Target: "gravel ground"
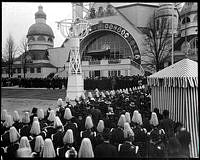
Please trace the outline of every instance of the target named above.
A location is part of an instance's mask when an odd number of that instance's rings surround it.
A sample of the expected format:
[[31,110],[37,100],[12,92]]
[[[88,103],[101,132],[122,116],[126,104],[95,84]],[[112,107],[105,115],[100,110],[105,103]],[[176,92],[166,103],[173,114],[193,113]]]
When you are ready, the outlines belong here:
[[25,111],[27,111],[31,112],[32,108],[34,107],[39,108],[43,108],[45,111],[49,106],[51,109],[55,109],[56,103],[58,101],[54,100],[45,100],[31,99],[27,99],[11,98],[1,98],[1,110],[3,109],[7,109],[8,113],[12,115],[15,109],[16,110],[17,110],[21,116]]
[[[1,88],[1,110],[3,109],[7,109],[8,112],[12,115],[15,109],[16,110],[18,111],[21,116],[25,110],[31,112],[33,107],[39,108],[43,108],[45,111],[49,106],[51,109],[55,109],[58,98],[62,98],[64,102],[66,94],[66,90],[64,89],[54,89],[56,90],[50,89],[43,89],[23,88],[12,87],[8,88]],[[87,96],[87,92],[88,92],[87,90],[86,94]],[[74,104],[74,102],[71,103]]]

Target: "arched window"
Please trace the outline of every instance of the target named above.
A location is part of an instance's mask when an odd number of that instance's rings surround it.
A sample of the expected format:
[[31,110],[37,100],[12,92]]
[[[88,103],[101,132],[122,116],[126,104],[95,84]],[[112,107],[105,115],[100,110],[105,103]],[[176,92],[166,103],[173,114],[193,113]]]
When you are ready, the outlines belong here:
[[49,37],[48,40],[48,42],[53,42],[52,38]]
[[198,37],[195,37],[191,40],[190,40],[189,44],[190,42],[190,49],[192,54],[196,54],[198,50]]
[[45,37],[44,36],[40,36],[36,39],[39,41],[45,41]]
[[198,21],[198,16],[196,14],[193,19],[194,22]]
[[185,53],[189,50],[190,46],[190,43],[188,42],[184,42],[181,47],[181,51]]
[[28,42],[33,41],[35,41],[35,38],[33,36],[29,36],[31,37],[28,37]]
[[184,19],[183,17],[182,24],[189,23],[190,22],[190,18],[189,17],[185,17]]

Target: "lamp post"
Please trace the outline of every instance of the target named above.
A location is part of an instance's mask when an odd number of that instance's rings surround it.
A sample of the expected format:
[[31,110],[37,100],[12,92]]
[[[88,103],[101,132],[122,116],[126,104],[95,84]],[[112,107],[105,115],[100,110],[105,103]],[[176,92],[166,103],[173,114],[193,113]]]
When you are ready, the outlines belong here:
[[84,82],[82,72],[81,64],[81,60],[79,51],[80,45],[80,38],[84,38],[88,33],[89,29],[89,24],[85,19],[78,18],[74,19],[66,19],[56,23],[58,23],[58,26],[61,32],[65,37],[65,38],[69,38],[68,44],[69,42],[70,44],[69,60],[68,79],[66,94],[66,98],[67,97],[71,100],[75,100],[76,97],[80,97],[84,92]]

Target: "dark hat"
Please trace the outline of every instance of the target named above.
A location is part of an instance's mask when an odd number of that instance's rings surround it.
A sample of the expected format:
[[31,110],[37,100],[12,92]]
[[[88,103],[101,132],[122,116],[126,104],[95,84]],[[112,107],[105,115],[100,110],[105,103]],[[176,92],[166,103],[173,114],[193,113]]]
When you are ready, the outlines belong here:
[[32,110],[33,115],[34,114],[38,112],[37,111],[38,108],[33,107]]

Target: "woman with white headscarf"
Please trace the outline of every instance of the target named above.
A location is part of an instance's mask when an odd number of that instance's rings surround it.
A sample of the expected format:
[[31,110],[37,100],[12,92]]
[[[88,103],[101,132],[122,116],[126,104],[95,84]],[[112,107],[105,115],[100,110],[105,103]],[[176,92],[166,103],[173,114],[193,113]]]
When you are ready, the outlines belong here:
[[34,157],[41,157],[42,152],[43,150],[44,144],[44,140],[42,136],[40,135],[38,135],[35,140],[34,150],[33,151],[35,152]]
[[68,129],[63,137],[63,144],[65,144],[61,147],[58,147],[56,150],[58,157],[66,157],[67,150],[68,152],[73,147],[76,152],[77,147],[74,139],[73,132],[71,129]]
[[1,132],[0,130],[1,135],[5,133],[6,129],[6,126],[5,128],[4,123],[6,119],[6,117],[8,114],[6,109],[3,109],[1,112]]
[[80,136],[81,140],[84,138],[89,138],[94,148],[95,145],[95,141],[96,133],[94,130],[94,125],[92,119],[92,117],[91,116],[87,116],[85,120],[85,130],[80,132]]
[[17,129],[18,132],[20,128],[21,129],[23,126],[23,125],[20,118],[18,111],[15,110],[13,116],[13,120],[14,122],[13,126]]
[[104,141],[103,136],[103,132],[105,127],[104,122],[103,120],[99,120],[98,125],[97,123],[97,127],[96,131],[97,129],[96,141],[95,146],[103,142]]
[[151,131],[147,133],[149,141],[149,154],[151,158],[159,158],[163,156],[164,152],[164,146],[165,134],[164,130],[159,128],[159,123],[157,115],[155,112],[152,112],[150,121],[149,121],[152,128],[152,130]]
[[125,112],[126,123],[127,122],[130,124],[131,123],[131,119],[130,114],[129,112]]
[[59,117],[57,116],[56,115],[54,122],[54,127],[56,130],[57,131],[53,134],[51,136],[52,141],[56,150],[57,147],[59,147],[63,146],[63,139],[62,139],[64,135],[64,127]]
[[65,111],[64,115],[64,119],[63,126],[64,124],[64,129],[65,133],[68,129],[72,129],[74,138],[77,142],[77,140],[79,137],[78,127],[77,123],[76,123],[73,121],[71,120],[75,117],[72,115],[71,109],[70,108],[66,108]]
[[42,153],[42,157],[45,158],[55,158],[56,157],[56,153],[51,139],[50,138],[46,138],[44,142],[44,145]]
[[134,133],[134,141],[137,146],[139,146],[140,150],[139,151],[140,156],[141,154],[144,159],[147,155],[146,142],[147,144],[147,130],[144,128],[142,128],[143,123],[141,114],[140,114],[138,110],[135,110],[133,114],[132,121],[131,126]]
[[32,150],[34,150],[36,137],[39,135],[42,135],[44,137],[41,131],[40,124],[37,117],[34,117],[30,132],[30,136],[28,138],[30,139],[30,143]]
[[117,128],[112,128],[111,131],[111,136],[110,143],[116,146],[116,148],[119,144],[123,143],[124,139],[124,134],[123,130],[124,128],[124,124],[126,121],[125,115],[123,114],[121,114],[119,119],[118,121]]
[[81,144],[78,154],[78,158],[94,158],[94,154],[91,142],[89,138],[84,138],[81,143]]
[[54,110],[50,110],[49,115],[47,119],[47,122],[48,126],[52,126],[54,122],[54,120],[56,116],[55,111]]
[[30,131],[31,127],[30,122],[30,116],[29,112],[25,112],[22,118],[23,127],[20,129],[19,128],[19,132],[21,136],[25,136],[29,137],[30,135]]
[[19,149],[22,148],[28,148],[32,153],[32,151],[28,138],[26,136],[22,136],[24,137],[21,137],[19,145]]
[[[7,132],[9,136],[8,139],[9,137],[9,144],[5,147],[7,147],[6,159],[12,159],[16,157],[17,151],[19,147],[20,134],[18,132],[15,127],[11,126],[13,127],[10,127],[9,132]],[[2,137],[3,142],[2,140],[3,145],[5,142],[5,138],[8,136],[4,137],[4,134]]]
[[9,130],[11,126],[12,126],[14,122],[13,123],[13,119],[11,115],[7,114],[5,117],[5,122],[3,124],[5,128],[5,131]]
[[1,122],[5,122],[6,118],[7,113],[8,114],[6,109],[3,109],[1,112]]

